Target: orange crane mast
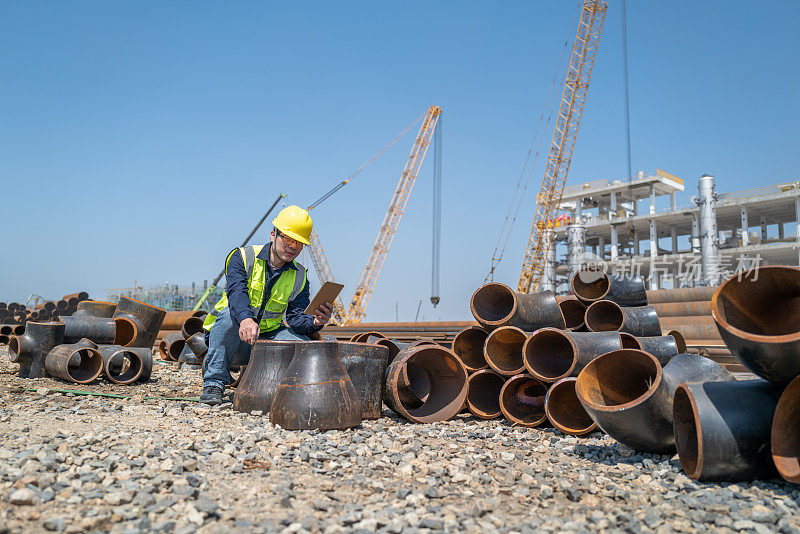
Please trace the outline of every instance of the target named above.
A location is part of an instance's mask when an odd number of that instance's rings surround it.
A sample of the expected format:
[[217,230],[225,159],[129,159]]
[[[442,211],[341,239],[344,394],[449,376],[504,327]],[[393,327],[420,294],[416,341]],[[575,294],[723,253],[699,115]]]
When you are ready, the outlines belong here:
[[439,117],[443,111],[437,106],[430,106],[423,121],[402,174],[386,215],[382,224],[368,260],[352,299],[345,320],[345,324],[352,324],[359,323],[366,314],[366,309],[381,269],[384,262],[428,148]]
[[520,294],[538,290],[544,270],[547,253],[550,247],[553,233],[547,226],[558,212],[572,157],[595,58],[607,8],[607,0],[584,0],[565,82],[559,111],[541,189],[537,197],[536,209],[517,289]]

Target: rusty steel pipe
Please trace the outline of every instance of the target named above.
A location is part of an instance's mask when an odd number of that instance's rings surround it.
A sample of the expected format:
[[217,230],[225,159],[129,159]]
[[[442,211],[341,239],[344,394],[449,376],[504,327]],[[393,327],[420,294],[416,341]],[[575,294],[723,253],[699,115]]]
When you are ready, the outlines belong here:
[[548,385],[527,374],[518,374],[508,379],[501,389],[499,398],[501,410],[506,419],[522,427],[535,427],[541,425],[547,418],[544,406]]
[[76,303],[87,300],[89,296],[87,292],[83,291],[73,293],[62,296],[62,300],[69,301],[75,299]]
[[545,411],[548,419],[552,425],[563,433],[576,436],[586,435],[598,427],[581,404],[575,392],[576,377],[567,377],[559,380],[552,385],[547,392],[545,399]]
[[711,315],[702,315],[698,316],[665,317],[659,319],[664,328],[674,327],[679,328],[686,325],[714,325],[714,321]]
[[90,315],[95,317],[112,318],[116,308],[116,304],[108,302],[87,300],[83,300],[77,304],[76,311],[73,315]]
[[491,331],[486,339],[484,347],[484,357],[489,366],[497,372],[505,376],[513,376],[524,372],[523,349],[528,334],[519,328],[511,326],[504,326]]
[[465,366],[468,372],[474,372],[482,369],[486,369],[489,365],[484,356],[484,347],[488,333],[484,328],[472,326],[464,329],[457,333],[453,339],[452,350],[459,358]]
[[203,326],[204,320],[199,317],[190,317],[185,320],[181,326],[181,332],[184,338],[187,339],[193,335],[199,332],[203,332],[204,330]]
[[367,342],[368,338],[373,337],[383,339],[388,338],[383,333],[375,331],[364,332],[358,333],[352,336],[349,341],[352,342],[359,342],[363,343]]
[[678,288],[674,289],[648,290],[646,292],[649,304],[685,302],[710,301],[717,287],[716,285],[711,287]]
[[650,306],[626,307],[607,300],[593,302],[587,309],[585,319],[588,329],[593,332],[610,331],[626,332],[638,336],[656,336],[661,335],[661,328],[658,317],[654,309]]
[[40,378],[46,376],[45,361],[48,353],[56,346],[63,344],[64,330],[64,324],[55,322],[40,323],[36,322],[27,322],[25,334],[18,336],[12,336],[9,340],[9,359],[20,365],[19,378]]
[[88,384],[96,380],[103,373],[103,361],[99,352],[93,344],[86,339],[76,344],[63,344],[55,347],[46,355],[45,367],[49,375],[79,384]]
[[163,309],[123,296],[118,303],[113,318],[117,324],[115,344],[130,347],[152,348],[155,343],[156,337],[166,313]]
[[724,342],[741,362],[755,374],[773,383],[785,386],[800,373],[800,269],[786,266],[766,266],[754,271],[731,277],[720,286],[712,298],[712,314]]
[[[674,432],[681,466],[688,477],[703,481],[734,481],[774,477],[775,469],[770,452],[770,427],[780,394],[780,387],[763,380],[695,383],[688,381],[677,388],[674,398]],[[796,419],[792,424],[795,435],[797,431]]]
[[110,345],[98,345],[97,350],[99,351],[103,361],[103,371],[106,378],[110,381],[116,384],[125,385],[131,384],[140,379],[144,371],[145,362],[140,353],[141,349]]
[[285,429],[294,430],[318,429],[323,430],[352,428],[362,423],[361,406],[357,393],[339,358],[337,342],[324,341],[308,341],[301,343],[295,343],[294,356],[278,387],[269,412],[269,418],[271,423]]
[[655,356],[662,366],[667,365],[672,358],[678,354],[686,351],[685,344],[680,351],[678,341],[674,335],[638,337],[625,333],[619,333],[624,348],[641,350]]
[[242,373],[239,383],[234,394],[233,409],[242,412],[260,411],[264,413],[268,413],[274,399],[276,391],[292,361],[294,354],[295,342],[281,341],[257,341],[253,347],[249,363]]
[[532,331],[545,327],[566,328],[565,319],[554,293],[548,290],[529,294],[514,293],[508,286],[498,283],[490,283],[484,285],[475,291],[471,298],[470,307],[473,315],[480,325],[489,331],[502,326],[511,326],[528,331]]
[[7,324],[3,324],[1,325],[0,326],[0,334],[10,336],[10,335],[14,335],[14,327],[18,325]]
[[675,339],[679,354],[687,352],[687,343],[682,333],[678,330],[670,330],[665,334],[671,336]]
[[617,332],[576,332],[564,331],[552,328],[545,328],[532,333],[523,344],[523,361],[525,369],[535,378],[544,382],[552,383],[569,376],[575,376],[593,359],[603,354],[622,348],[620,336]]
[[[467,394],[467,372],[460,360],[453,352],[440,346],[426,345],[419,345],[400,352],[389,366],[386,373],[386,399],[389,407],[408,420],[417,423],[429,423],[447,420],[455,416],[463,407]],[[410,384],[403,386],[401,378],[406,367]],[[418,401],[423,399],[422,403],[417,405]]]
[[0,345],[4,345],[2,346],[8,345],[8,344],[10,340],[10,336],[5,334],[0,334]]
[[60,316],[60,321],[65,324],[64,337],[65,343],[73,343],[85,338],[99,344],[112,344],[116,337],[116,332],[117,326],[114,319],[104,318],[87,315]]
[[692,302],[674,302],[651,304],[661,318],[670,317],[705,316],[711,316],[711,300],[706,301]]
[[616,276],[595,270],[583,270],[575,273],[571,280],[571,288],[576,297],[587,305],[602,300],[608,300],[623,306],[644,306],[648,304],[644,281],[641,277]]
[[468,392],[466,400],[466,405],[469,412],[482,419],[492,419],[503,416],[500,407],[500,393],[507,377],[489,369],[481,369],[471,374],[468,378]]
[[771,435],[771,450],[773,462],[782,478],[788,482],[800,485],[800,432],[798,432],[798,423],[800,419],[800,377],[793,380],[782,393],[777,405],[772,422]]
[[385,387],[384,378],[387,367],[389,349],[383,345],[377,344],[338,342],[338,354],[344,368],[354,387],[361,405],[361,415],[363,420],[370,420],[379,419],[382,415],[382,401]]
[[557,297],[558,302],[565,320],[566,329],[573,331],[583,331],[586,329],[585,320],[586,305],[573,295],[563,295]]
[[161,339],[158,344],[158,350],[162,358],[167,361],[177,362],[181,351],[185,343],[185,340],[180,332],[173,332]]
[[7,305],[6,309],[7,309],[9,313],[14,314],[20,310],[21,309],[21,305],[20,304],[15,302],[12,302]]
[[207,354],[208,348],[205,339],[205,332],[199,332],[194,334],[184,341],[186,344],[199,361],[202,362]]
[[683,324],[681,325],[674,325],[670,326],[666,325],[662,325],[662,332],[667,333],[671,330],[678,330],[686,339],[710,341],[721,343],[722,339],[718,329],[715,324],[701,324],[689,325]]
[[675,448],[675,439],[673,434],[672,403],[673,395],[679,384],[688,381],[700,382],[734,380],[733,376],[721,366],[706,358],[691,354],[681,354],[673,358],[667,366],[662,367],[654,356],[643,351],[631,349],[623,349],[605,354],[592,361],[581,371],[576,382],[576,393],[585,410],[601,429],[616,440],[638,451],[663,454],[673,452]]
[[56,309],[60,311],[67,310],[69,306],[69,303],[65,300],[60,300],[56,302]]
[[186,320],[191,317],[203,317],[207,313],[203,311],[193,311],[170,311],[166,312],[160,328],[162,330],[180,330]]

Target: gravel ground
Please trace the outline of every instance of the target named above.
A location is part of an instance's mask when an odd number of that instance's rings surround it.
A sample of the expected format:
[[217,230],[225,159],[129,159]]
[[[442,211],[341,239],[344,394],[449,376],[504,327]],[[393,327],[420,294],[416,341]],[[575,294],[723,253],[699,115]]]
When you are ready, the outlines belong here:
[[[501,420],[483,421],[462,415],[450,422],[428,425],[409,424],[385,408],[383,418],[348,431],[292,432],[272,426],[267,417],[237,413],[227,404],[213,409],[190,401],[147,400],[148,396],[196,396],[201,386],[198,371],[178,371],[171,365],[158,365],[150,383],[131,387],[99,382],[79,389],[135,396],[129,400],[56,393],[50,389],[74,387],[51,379],[24,380],[16,377],[17,367],[0,351],[0,532],[313,532],[489,532],[590,531],[625,532],[800,532],[800,487],[777,481],[732,484],[698,484],[683,475],[676,457],[637,454],[597,432],[584,439],[566,436],[553,429],[521,429]],[[247,470],[248,460],[260,460],[262,467]]]

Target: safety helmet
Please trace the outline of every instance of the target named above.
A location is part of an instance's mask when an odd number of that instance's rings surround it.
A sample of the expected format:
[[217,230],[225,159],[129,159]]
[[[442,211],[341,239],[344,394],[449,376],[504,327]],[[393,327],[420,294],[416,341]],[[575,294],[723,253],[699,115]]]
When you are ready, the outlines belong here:
[[295,205],[291,205],[281,210],[272,222],[274,227],[284,234],[293,239],[306,245],[310,244],[309,240],[313,227],[313,223],[307,211]]

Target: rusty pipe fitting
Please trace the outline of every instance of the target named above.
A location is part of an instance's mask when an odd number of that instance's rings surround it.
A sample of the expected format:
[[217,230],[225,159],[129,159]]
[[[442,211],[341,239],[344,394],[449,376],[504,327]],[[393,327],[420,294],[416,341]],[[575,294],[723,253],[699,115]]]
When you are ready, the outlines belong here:
[[575,376],[591,361],[602,354],[623,348],[617,332],[572,332],[549,328],[545,328],[532,333],[523,344],[523,360],[525,368],[533,377],[544,382],[555,382],[566,377]]
[[46,376],[45,369],[45,362],[47,355],[54,347],[63,343],[64,333],[64,324],[55,322],[27,322],[25,334],[18,336],[12,336],[9,341],[9,359],[13,362],[20,363],[19,378],[38,378]]
[[180,330],[187,319],[191,317],[196,317],[200,318],[206,315],[206,312],[202,311],[190,311],[167,311],[160,327],[161,330]]
[[500,407],[500,393],[507,378],[492,370],[488,369],[482,369],[471,374],[468,378],[468,393],[466,399],[466,406],[470,413],[482,419],[492,419],[503,416]]
[[55,347],[46,355],[45,367],[49,375],[79,384],[88,384],[96,380],[103,373],[103,360],[95,345],[89,340],[83,339],[77,344],[63,344]]
[[688,381],[699,382],[733,380],[733,376],[719,364],[699,355],[683,354],[674,357],[667,366],[662,367],[654,356],[643,351],[631,349],[623,349],[605,354],[592,361],[581,371],[576,382],[576,393],[585,410],[601,429],[616,440],[638,451],[664,454],[675,450],[672,402],[674,393],[680,383]]
[[[452,351],[439,346],[424,344],[402,350],[388,368],[386,374],[386,399],[389,407],[408,420],[417,423],[429,423],[447,420],[455,416],[463,407],[467,394],[467,372],[460,360]],[[408,386],[402,385],[402,375],[407,366]]]
[[361,415],[363,420],[370,420],[379,419],[382,415],[382,401],[385,387],[384,378],[387,367],[389,349],[383,345],[354,342],[338,342],[338,353],[342,364],[354,387],[361,405]]
[[499,396],[500,407],[503,414],[508,420],[520,426],[527,427],[535,427],[541,425],[547,418],[544,406],[548,385],[529,375],[522,373],[509,378],[503,386]]
[[278,387],[294,357],[295,342],[281,341],[257,341],[253,347],[250,362],[242,373],[240,381],[234,393],[233,409],[245,413],[253,411],[269,412]]
[[566,329],[573,331],[586,331],[585,319],[586,305],[573,295],[563,295],[557,297],[558,302],[565,320],[566,325]]
[[88,293],[84,291],[81,291],[70,294],[62,296],[62,300],[67,301],[70,306],[76,306],[79,302],[84,301],[88,299]]
[[199,361],[202,362],[207,354],[208,348],[205,339],[205,332],[199,332],[194,334],[184,341],[186,344]]
[[117,334],[114,344],[129,347],[143,347],[150,348],[154,346],[156,337],[166,313],[163,309],[123,296],[118,303],[113,317],[117,325]]
[[8,336],[12,335],[16,335],[14,333],[14,327],[17,325],[7,324],[4,324],[0,325],[0,334]]
[[717,290],[712,299],[712,315],[724,342],[742,363],[755,374],[773,383],[785,386],[800,373],[800,269],[786,266],[766,266],[740,276],[736,275],[725,281]]
[[106,378],[115,384],[126,385],[133,383],[140,379],[144,371],[145,362],[142,356],[141,351],[149,349],[132,348],[115,345],[98,345],[97,350],[99,351],[103,361],[103,371]]
[[113,319],[98,317],[86,314],[66,316],[60,317],[60,321],[65,324],[64,337],[65,343],[72,343],[85,338],[99,344],[112,344],[116,337],[116,323]]
[[474,317],[482,327],[489,331],[502,326],[513,326],[526,331],[532,331],[545,327],[566,328],[565,319],[554,293],[548,290],[529,294],[514,293],[508,286],[498,283],[490,283],[484,285],[475,291],[471,298],[470,307]]
[[162,358],[167,361],[177,362],[181,351],[185,344],[185,340],[180,332],[172,332],[160,340],[158,344],[158,350]]
[[680,331],[676,330],[669,330],[666,335],[672,336],[675,340],[679,354],[686,353],[687,351],[687,344],[685,339],[683,335]]
[[607,300],[593,302],[587,309],[585,319],[588,329],[595,332],[606,331],[617,331],[630,333],[636,336],[661,336],[661,328],[658,316],[652,306],[626,307]]
[[77,304],[76,311],[73,315],[87,315],[104,318],[112,318],[116,308],[116,304],[108,302],[87,300],[83,300]]
[[[690,382],[680,384],[675,393],[673,409],[675,439],[681,465],[686,475],[693,479],[705,481],[733,481],[774,477],[775,469],[770,452],[770,428],[780,393],[780,387],[763,380],[736,381],[696,383]],[[796,419],[793,423],[793,433],[797,433]]]
[[782,393],[775,410],[772,422],[771,437],[771,449],[773,461],[779,473],[784,480],[796,484],[800,484],[800,434],[797,426],[800,419],[800,377],[793,380]]
[[637,337],[630,334],[621,332],[619,335],[622,340],[622,348],[627,348],[641,350],[655,356],[662,366],[667,365],[672,358],[678,354],[686,351],[685,342],[682,348],[684,350],[679,350],[678,340],[674,335]]
[[559,380],[552,385],[547,392],[545,399],[545,411],[548,419],[554,427],[566,434],[577,436],[585,435],[598,427],[581,404],[575,392],[576,377],[567,377]]
[[487,337],[484,347],[484,357],[489,366],[497,372],[505,376],[512,376],[525,372],[523,357],[523,347],[528,337],[527,333],[517,327],[509,326],[504,326],[491,331]]
[[648,304],[644,281],[641,277],[618,276],[612,275],[596,270],[583,270],[575,273],[571,280],[571,287],[575,296],[587,305],[597,301],[604,300],[612,301],[622,306],[644,306]]
[[375,337],[381,339],[386,339],[387,337],[383,333],[375,331],[369,331],[367,332],[357,333],[350,338],[349,342],[356,342],[365,343],[371,337]]
[[453,339],[452,348],[453,352],[457,355],[464,365],[468,372],[474,372],[489,367],[485,358],[483,349],[488,335],[487,331],[480,327],[472,326],[464,329],[457,333]]
[[269,412],[270,422],[285,429],[294,430],[318,429],[322,430],[352,428],[362,423],[361,408],[357,393],[339,358],[337,342],[321,341],[308,341],[301,343],[295,343],[294,356],[277,390]]
[[193,317],[186,318],[181,326],[181,332],[184,338],[187,339],[197,333],[205,331],[203,327],[204,319],[202,318],[193,316]]

